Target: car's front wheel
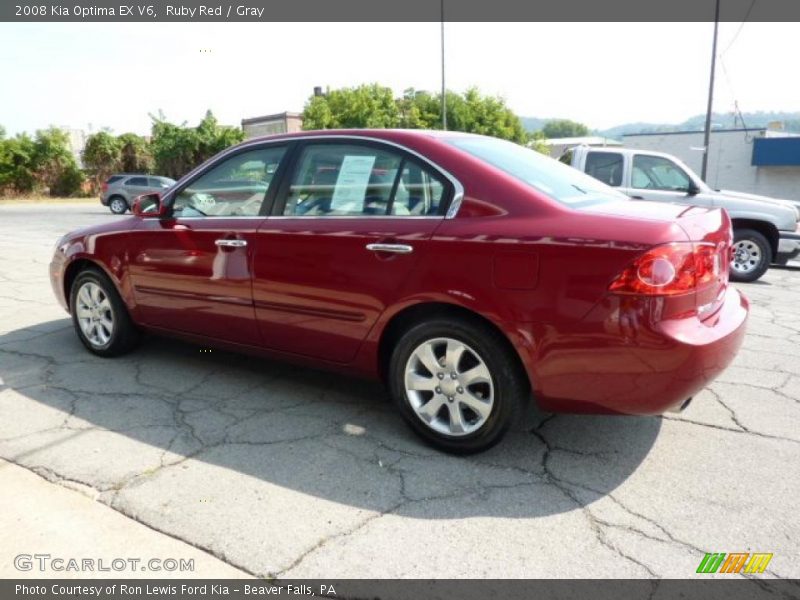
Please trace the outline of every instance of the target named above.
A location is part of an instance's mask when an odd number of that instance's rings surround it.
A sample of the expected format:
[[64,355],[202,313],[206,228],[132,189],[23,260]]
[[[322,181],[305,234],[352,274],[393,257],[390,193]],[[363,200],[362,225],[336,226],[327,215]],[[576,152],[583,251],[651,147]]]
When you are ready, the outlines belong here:
[[755,230],[743,228],[734,230],[733,256],[731,262],[730,276],[731,280],[739,282],[753,282],[760,278],[767,270],[772,261],[772,249],[769,242],[764,235]]
[[516,357],[498,332],[485,324],[444,317],[415,325],[401,337],[392,355],[389,370],[390,391],[404,418],[421,437],[433,445],[448,452],[465,454],[484,450],[496,444],[506,432],[527,395],[528,387]]
[[75,279],[71,286],[70,302],[73,324],[79,338],[89,351],[100,356],[111,357],[126,353],[134,347],[139,339],[139,332],[129,315],[126,307],[113,284],[106,275],[95,269],[88,269],[81,272]]
[[112,213],[117,214],[123,214],[129,209],[127,202],[123,197],[119,196],[115,196],[110,199],[109,203],[109,207]]

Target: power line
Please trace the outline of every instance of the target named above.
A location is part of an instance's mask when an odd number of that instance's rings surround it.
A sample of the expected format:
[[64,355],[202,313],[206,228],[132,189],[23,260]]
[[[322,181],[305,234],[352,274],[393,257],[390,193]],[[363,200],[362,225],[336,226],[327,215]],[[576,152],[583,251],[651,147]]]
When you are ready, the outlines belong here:
[[733,45],[738,38],[744,26],[747,22],[750,15],[757,1],[758,0],[752,0],[752,1],[745,15],[743,20],[740,25],[733,37],[726,47],[720,54],[720,56],[724,55]]

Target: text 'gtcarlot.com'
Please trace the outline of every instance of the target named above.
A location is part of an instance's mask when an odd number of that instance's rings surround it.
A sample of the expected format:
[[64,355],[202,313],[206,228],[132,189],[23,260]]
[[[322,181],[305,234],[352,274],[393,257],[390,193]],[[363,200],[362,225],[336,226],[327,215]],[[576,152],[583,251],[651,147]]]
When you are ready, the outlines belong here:
[[154,558],[145,559],[132,557],[100,558],[75,558],[53,557],[49,554],[20,554],[14,557],[14,566],[18,571],[87,572],[106,572],[143,571],[194,572],[194,559]]

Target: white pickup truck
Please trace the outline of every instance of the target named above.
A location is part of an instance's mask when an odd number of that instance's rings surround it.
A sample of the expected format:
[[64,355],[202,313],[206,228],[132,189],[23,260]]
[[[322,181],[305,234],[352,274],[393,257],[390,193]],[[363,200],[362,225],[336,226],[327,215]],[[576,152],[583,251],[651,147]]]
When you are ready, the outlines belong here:
[[800,206],[790,201],[710,188],[698,175],[673,155],[656,152],[617,148],[578,146],[566,151],[558,160],[582,171],[636,199],[725,208],[731,217],[734,230],[734,249],[731,265],[731,280],[749,283],[760,278],[773,263],[783,264],[800,254]]

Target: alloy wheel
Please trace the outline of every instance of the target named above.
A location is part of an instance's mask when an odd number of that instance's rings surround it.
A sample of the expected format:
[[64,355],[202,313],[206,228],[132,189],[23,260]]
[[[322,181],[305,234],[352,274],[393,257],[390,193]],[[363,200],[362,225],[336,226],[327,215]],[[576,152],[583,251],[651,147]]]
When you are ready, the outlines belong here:
[[127,209],[127,205],[123,199],[119,198],[115,198],[111,200],[110,209],[116,214],[123,214]]
[[485,361],[474,349],[459,340],[443,337],[428,340],[419,345],[411,354],[407,362],[405,372],[405,393],[412,408],[421,421],[436,432],[451,436],[463,436],[475,432],[485,424],[492,411],[495,395],[493,378]]
[[114,332],[114,317],[109,297],[99,285],[88,280],[80,288],[77,294],[77,301],[75,309],[78,323],[84,336],[92,346],[100,348],[108,344]]

